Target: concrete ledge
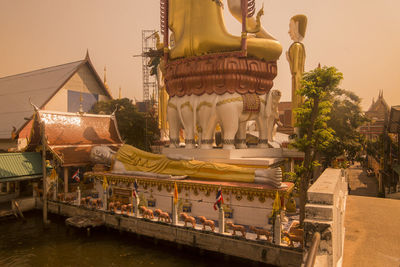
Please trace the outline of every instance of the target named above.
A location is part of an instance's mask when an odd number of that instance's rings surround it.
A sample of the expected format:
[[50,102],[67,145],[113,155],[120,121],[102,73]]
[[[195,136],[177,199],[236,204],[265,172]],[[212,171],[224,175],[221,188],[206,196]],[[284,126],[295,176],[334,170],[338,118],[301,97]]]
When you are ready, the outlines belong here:
[[341,169],[326,169],[313,185],[309,188],[307,192],[308,198],[308,203],[321,204],[334,205],[334,196],[337,191],[337,187],[340,180],[341,181]]
[[316,220],[332,220],[333,218],[333,208],[331,205],[313,204],[307,204],[305,210],[306,214],[306,218],[313,218]]
[[185,227],[172,225],[144,219],[114,214],[114,215],[98,210],[91,210],[63,203],[48,201],[48,211],[60,215],[69,217],[78,215],[97,216],[103,219],[106,226],[122,231],[130,232],[154,238],[194,247],[201,249],[217,252],[250,260],[280,266],[298,266],[302,263],[303,252],[301,248],[280,247],[268,242],[248,240],[232,236],[229,234],[223,235],[207,231],[203,231]]
[[346,205],[347,187],[343,170],[337,169],[326,169],[313,185],[309,189],[307,193],[309,201],[306,205],[306,218],[304,222],[305,240],[305,247],[310,248],[314,233],[318,232],[322,235],[317,255],[319,266],[338,266],[343,255],[344,217]]

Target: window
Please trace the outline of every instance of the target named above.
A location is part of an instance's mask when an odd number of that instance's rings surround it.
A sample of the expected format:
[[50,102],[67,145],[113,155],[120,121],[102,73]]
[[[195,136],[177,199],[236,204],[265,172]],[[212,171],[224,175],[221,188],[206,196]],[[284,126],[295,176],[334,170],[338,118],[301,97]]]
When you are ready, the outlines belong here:
[[82,96],[82,107],[84,112],[88,112],[92,107],[94,104],[98,102],[98,98],[99,98],[98,94],[84,93],[82,93],[75,91],[68,90],[68,112],[79,112],[80,106],[81,101],[80,100],[81,94]]

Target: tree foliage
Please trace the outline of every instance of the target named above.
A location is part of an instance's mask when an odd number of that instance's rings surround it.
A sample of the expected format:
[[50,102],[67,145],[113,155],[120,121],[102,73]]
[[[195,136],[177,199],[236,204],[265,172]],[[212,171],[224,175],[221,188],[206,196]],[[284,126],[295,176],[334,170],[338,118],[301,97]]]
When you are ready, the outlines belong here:
[[362,125],[368,121],[368,120],[363,113],[360,105],[361,101],[359,97],[352,92],[342,89],[338,89],[333,92],[331,101],[332,107],[329,120],[327,123],[335,132],[335,138],[329,147],[323,152],[328,166],[332,161],[332,160],[342,155],[344,155],[348,161],[352,161],[356,160],[362,150],[365,143],[365,138],[357,129]]
[[306,154],[302,165],[296,168],[296,173],[300,180],[300,219],[302,223],[304,219],[304,209],[306,201],[306,195],[313,173],[314,167],[322,163],[326,166],[329,166],[333,159],[343,155],[350,161],[354,161],[362,149],[364,142],[364,137],[356,130],[363,124],[368,121],[361,110],[359,97],[351,92],[338,87],[344,76],[334,67],[319,67],[303,75],[302,86],[297,93],[305,99],[304,104],[296,110],[298,133],[299,136],[293,144],[294,147]]
[[158,127],[158,122],[153,112],[140,113],[130,99],[124,98],[122,99],[118,99],[107,101],[100,101],[93,106],[90,112],[97,114],[111,114],[116,110],[115,114],[120,134],[125,143],[147,151],[150,151],[151,146],[155,141],[159,139],[160,133]]
[[304,104],[296,110],[297,121],[296,125],[299,135],[293,145],[297,149],[305,153],[304,161],[298,169],[298,174],[300,178],[300,223],[303,225],[305,214],[305,204],[307,200],[307,192],[313,173],[313,168],[317,163],[316,158],[319,152],[329,147],[335,139],[334,130],[327,125],[330,118],[332,104],[330,101],[332,93],[339,88],[338,86],[343,77],[342,73],[338,72],[335,67],[319,67],[303,75],[302,86],[297,93],[305,99]]

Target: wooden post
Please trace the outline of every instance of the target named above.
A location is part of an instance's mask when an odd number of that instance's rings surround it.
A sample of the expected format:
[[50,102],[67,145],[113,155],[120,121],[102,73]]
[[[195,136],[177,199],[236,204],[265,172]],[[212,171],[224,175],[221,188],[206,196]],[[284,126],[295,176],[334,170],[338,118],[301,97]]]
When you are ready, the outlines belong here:
[[177,210],[177,206],[174,202],[174,198],[172,195],[171,199],[172,203],[171,201],[172,207],[172,225],[177,225],[178,221]]
[[108,205],[107,206],[108,199],[107,201],[108,190],[106,189],[102,192],[104,192],[103,197],[103,210],[106,211],[107,211]]
[[79,206],[81,202],[81,191],[78,185],[77,192],[77,206]]
[[136,198],[134,202],[135,216],[137,218],[139,218],[140,214],[139,213],[139,202]]
[[225,220],[224,211],[222,207],[222,205],[219,209],[219,222],[218,220],[219,226],[219,233],[222,234],[225,232]]
[[69,175],[68,171],[68,167],[64,167],[64,193],[68,193],[68,175]]
[[273,238],[274,244],[279,245],[281,245],[281,220],[280,215],[276,215],[276,217],[273,228]]
[[41,122],[41,132],[42,154],[42,162],[43,182],[43,220],[45,225],[49,223],[49,221],[47,219],[47,182],[46,155],[46,144],[45,129],[44,124],[45,123]]

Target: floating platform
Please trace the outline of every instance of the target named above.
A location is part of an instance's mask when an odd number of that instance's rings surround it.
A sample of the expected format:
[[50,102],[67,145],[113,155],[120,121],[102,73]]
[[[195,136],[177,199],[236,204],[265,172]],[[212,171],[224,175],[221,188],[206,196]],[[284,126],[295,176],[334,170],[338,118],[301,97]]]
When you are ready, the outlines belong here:
[[104,221],[101,218],[93,216],[86,216],[80,215],[82,216],[76,216],[66,219],[66,225],[78,228],[91,228],[98,227],[104,225]]

